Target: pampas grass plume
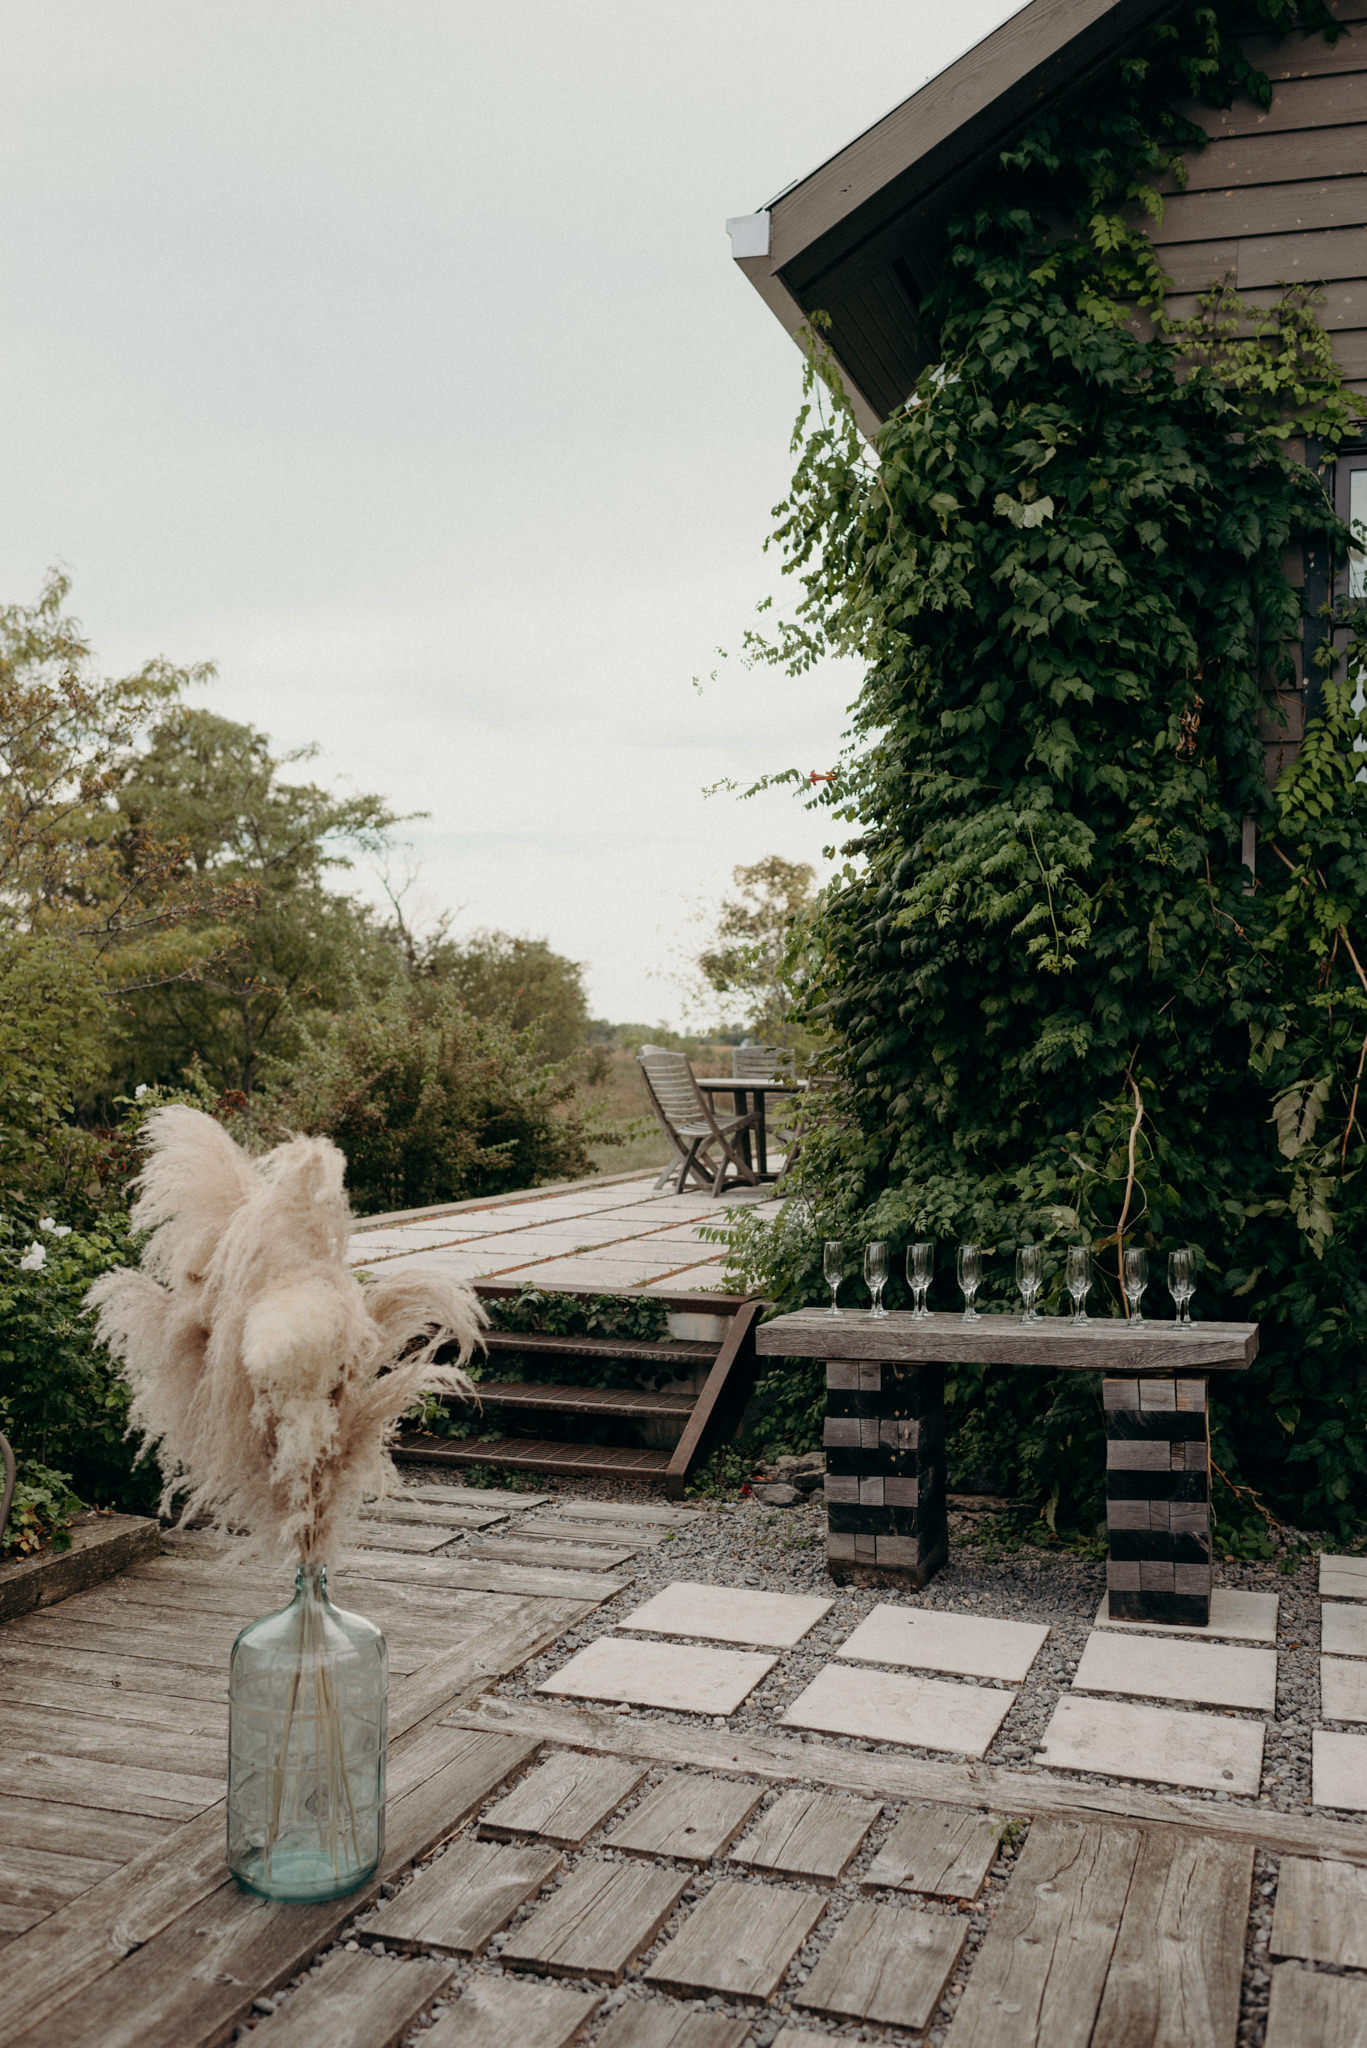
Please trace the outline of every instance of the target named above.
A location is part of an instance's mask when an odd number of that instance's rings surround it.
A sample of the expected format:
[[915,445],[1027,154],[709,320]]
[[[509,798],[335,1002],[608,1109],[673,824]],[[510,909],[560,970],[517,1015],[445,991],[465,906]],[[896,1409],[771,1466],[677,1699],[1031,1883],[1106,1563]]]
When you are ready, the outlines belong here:
[[[205,1513],[219,1526],[251,1532],[255,1548],[292,1552],[307,1562],[327,1562],[363,1502],[398,1485],[388,1445],[399,1417],[424,1393],[473,1394],[464,1366],[479,1340],[484,1314],[468,1288],[413,1267],[361,1283],[345,1262],[353,1221],[344,1189],[344,1155],[326,1138],[296,1137],[255,1161],[209,1115],[175,1104],[148,1118],[149,1151],[132,1212],[134,1227],[151,1231],[139,1268],[104,1275],[88,1292],[100,1336],[122,1366],[132,1392],[130,1425],[156,1454],[164,1480],[162,1507],[188,1488],[181,1521]],[[436,1364],[437,1349],[458,1344],[460,1365]]]

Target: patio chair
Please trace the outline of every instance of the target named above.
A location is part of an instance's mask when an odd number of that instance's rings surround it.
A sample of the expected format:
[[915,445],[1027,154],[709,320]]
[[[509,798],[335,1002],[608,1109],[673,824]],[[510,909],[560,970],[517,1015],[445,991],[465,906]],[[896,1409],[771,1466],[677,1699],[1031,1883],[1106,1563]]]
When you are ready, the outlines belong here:
[[796,1079],[796,1057],[791,1050],[760,1045],[743,1044],[734,1048],[732,1062],[733,1077],[737,1079]]
[[[640,1049],[638,1060],[653,1109],[677,1156],[656,1179],[656,1191],[672,1181],[676,1192],[682,1193],[691,1180],[716,1196],[725,1191],[728,1171],[747,1185],[757,1185],[759,1176],[733,1143],[736,1136],[757,1126],[756,1114],[718,1119],[697,1085],[690,1063],[684,1055],[649,1046]],[[716,1162],[708,1156],[716,1149]]]

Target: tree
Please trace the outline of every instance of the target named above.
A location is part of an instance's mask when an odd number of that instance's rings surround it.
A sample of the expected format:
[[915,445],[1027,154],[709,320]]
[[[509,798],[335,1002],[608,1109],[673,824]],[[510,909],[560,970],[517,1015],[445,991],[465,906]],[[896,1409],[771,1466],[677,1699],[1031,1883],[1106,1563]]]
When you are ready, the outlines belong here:
[[709,987],[725,999],[732,1014],[757,1038],[785,1046],[792,1040],[791,994],[796,942],[816,903],[815,872],[809,864],[791,862],[775,854],[756,863],[737,866],[732,872],[737,894],[722,901],[714,940],[698,957],[698,964]]
[[[398,820],[378,795],[339,796],[284,774],[314,750],[274,757],[265,734],[207,711],[178,706],[157,725],[145,750],[125,759],[115,788],[119,849],[134,849],[149,830],[170,841],[206,895],[230,885],[240,892],[232,927],[185,976],[129,993],[118,1015],[116,1069],[120,1085],[173,1083],[196,1061],[220,1090],[255,1091],[268,1065],[288,1061],[301,1043],[303,1019],[367,999],[399,971],[399,961],[366,908],[328,885],[332,875],[350,867],[353,850],[381,850]],[[125,964],[134,980],[137,961],[126,947]]]
[[482,930],[459,942],[441,934],[423,953],[418,965],[419,977],[448,986],[474,1016],[502,1022],[514,1033],[527,1033],[541,1058],[553,1062],[563,1061],[585,1044],[589,1021],[581,965],[552,950],[547,940],[518,937],[498,931]]
[[312,1024],[288,1082],[269,1107],[281,1130],[298,1129],[331,1136],[347,1156],[349,1190],[360,1213],[378,1213],[530,1187],[548,1180],[577,1177],[593,1171],[588,1146],[594,1135],[573,1107],[574,1078],[540,1060],[535,1030],[515,1033],[501,1019],[472,1016],[455,987],[438,982],[394,984],[379,1000]]
[[240,891],[190,875],[181,856],[145,818],[136,831],[122,831],[117,795],[129,756],[184,690],[212,674],[208,668],[178,669],[154,660],[129,677],[102,677],[77,624],[65,611],[69,582],[53,573],[33,606],[0,606],[0,1167],[12,1189],[59,1184],[71,1163],[63,1134],[75,1097],[90,1094],[102,1070],[110,1000],[117,996],[125,968],[142,984],[172,979],[213,951],[225,915],[240,907]]

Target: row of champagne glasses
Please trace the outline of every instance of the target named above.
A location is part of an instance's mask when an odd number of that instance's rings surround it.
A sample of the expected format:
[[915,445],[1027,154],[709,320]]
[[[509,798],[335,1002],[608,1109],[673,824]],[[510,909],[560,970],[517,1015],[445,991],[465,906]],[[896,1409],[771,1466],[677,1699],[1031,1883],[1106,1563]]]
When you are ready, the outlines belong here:
[[[1044,1283],[1043,1247],[1027,1244],[1016,1251],[1015,1280],[1024,1304],[1023,1322],[1030,1325],[1041,1321],[1035,1305]],[[1195,1291],[1194,1255],[1189,1246],[1168,1254],[1167,1285],[1176,1306],[1178,1327],[1191,1328],[1189,1305]],[[1089,1320],[1085,1303],[1093,1285],[1091,1253],[1086,1246],[1070,1246],[1066,1251],[1064,1278],[1074,1320]],[[912,1315],[919,1320],[929,1316],[926,1299],[934,1268],[934,1243],[924,1241],[913,1244],[906,1254],[906,1276],[913,1300]],[[1143,1328],[1142,1299],[1148,1285],[1148,1253],[1142,1246],[1124,1249],[1122,1285],[1132,1323]],[[974,1301],[982,1279],[982,1252],[979,1246],[965,1243],[957,1251],[957,1281],[965,1302],[964,1321],[980,1320]],[[863,1274],[872,1299],[871,1318],[887,1316],[882,1300],[888,1277],[888,1245],[880,1240],[864,1247]],[[842,1240],[825,1241],[823,1274],[832,1292],[830,1315],[839,1316],[838,1292],[846,1273],[846,1247]]]

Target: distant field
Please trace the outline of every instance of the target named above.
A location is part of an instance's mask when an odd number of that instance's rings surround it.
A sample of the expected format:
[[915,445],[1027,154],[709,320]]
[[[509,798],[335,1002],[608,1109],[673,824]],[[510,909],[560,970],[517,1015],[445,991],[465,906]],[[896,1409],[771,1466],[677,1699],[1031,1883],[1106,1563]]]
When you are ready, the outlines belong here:
[[[670,1148],[649,1106],[635,1052],[623,1049],[606,1052],[604,1078],[581,1088],[579,1098],[582,1107],[605,1113],[614,1125],[628,1133],[625,1145],[599,1145],[592,1150],[596,1170],[607,1174],[627,1172],[637,1168],[663,1168],[670,1155]],[[693,1059],[695,1073],[730,1072],[732,1047],[707,1047]]]

